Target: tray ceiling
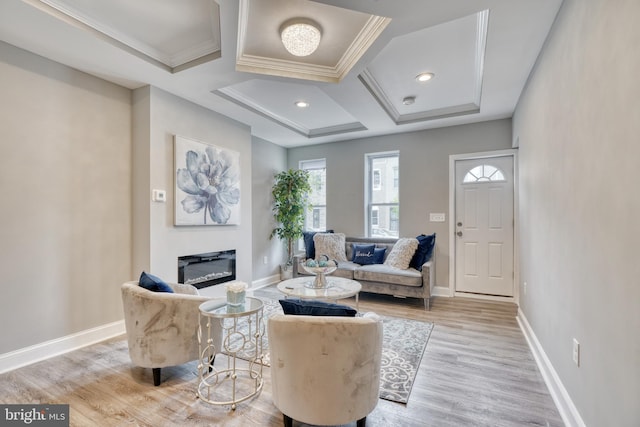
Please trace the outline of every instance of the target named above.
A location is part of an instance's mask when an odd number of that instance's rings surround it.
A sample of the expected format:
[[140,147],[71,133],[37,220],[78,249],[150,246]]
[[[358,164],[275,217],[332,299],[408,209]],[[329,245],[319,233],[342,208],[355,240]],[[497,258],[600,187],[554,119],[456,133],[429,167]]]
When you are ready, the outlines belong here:
[[[0,4],[0,40],[132,89],[150,84],[250,126],[253,135],[286,147],[297,146],[426,129],[510,117],[562,1],[558,0],[446,0],[405,0],[400,2],[363,0],[134,0],[3,0]],[[278,31],[283,22],[292,18],[310,18],[319,23],[323,34],[318,50],[307,57],[294,57],[283,48]],[[433,80],[418,83],[415,77],[422,72],[434,73]],[[303,99],[309,106],[298,109],[294,103]]]

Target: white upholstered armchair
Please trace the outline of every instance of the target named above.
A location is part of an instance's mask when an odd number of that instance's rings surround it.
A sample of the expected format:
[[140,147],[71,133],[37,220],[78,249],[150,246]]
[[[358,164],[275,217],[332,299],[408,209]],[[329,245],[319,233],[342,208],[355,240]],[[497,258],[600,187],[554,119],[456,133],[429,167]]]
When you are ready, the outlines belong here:
[[268,319],[268,330],[271,364],[272,395],[275,406],[283,413],[285,426],[292,426],[292,419],[313,425],[338,425],[357,421],[358,427],[365,426],[367,415],[378,405],[383,332],[381,321],[370,318],[276,315]]
[[[191,285],[177,284],[169,284],[175,293],[154,292],[139,286],[137,281],[123,283],[121,287],[126,330],[130,357],[135,365],[145,368],[152,368],[154,385],[158,386],[161,381],[161,367],[179,365],[199,358],[197,331],[199,323],[199,305],[211,298],[198,295],[197,289]],[[221,331],[214,331],[214,345],[220,349]]]

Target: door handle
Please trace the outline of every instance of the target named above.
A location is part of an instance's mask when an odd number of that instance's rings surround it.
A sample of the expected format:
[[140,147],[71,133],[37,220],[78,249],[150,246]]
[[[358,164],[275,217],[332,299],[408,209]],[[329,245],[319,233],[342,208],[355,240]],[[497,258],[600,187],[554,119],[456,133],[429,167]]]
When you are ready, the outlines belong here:
[[462,231],[457,231],[456,235],[460,237],[463,235]]

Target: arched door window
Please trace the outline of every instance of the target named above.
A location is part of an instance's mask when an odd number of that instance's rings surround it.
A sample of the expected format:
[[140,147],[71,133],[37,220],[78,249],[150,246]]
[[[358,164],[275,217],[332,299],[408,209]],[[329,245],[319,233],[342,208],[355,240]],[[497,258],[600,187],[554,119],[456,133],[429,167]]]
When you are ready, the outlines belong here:
[[499,169],[495,167],[490,165],[485,164],[483,165],[477,166],[467,172],[463,179],[463,183],[490,182],[494,182],[505,181],[504,173]]

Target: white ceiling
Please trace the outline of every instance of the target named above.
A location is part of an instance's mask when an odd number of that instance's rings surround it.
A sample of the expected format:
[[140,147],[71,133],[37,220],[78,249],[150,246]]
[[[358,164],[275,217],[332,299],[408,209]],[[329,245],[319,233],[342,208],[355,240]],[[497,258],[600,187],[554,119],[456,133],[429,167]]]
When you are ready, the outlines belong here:
[[[562,0],[182,0],[1,0],[0,5],[0,40],[129,88],[153,85],[250,126],[253,135],[286,147],[291,147],[454,125],[510,117]],[[297,17],[311,18],[321,25],[323,37],[317,52],[299,59],[287,53],[279,40],[278,30],[284,21]],[[423,71],[434,72],[435,79],[419,84],[414,77]],[[307,100],[311,106],[302,110],[293,105],[296,100]],[[402,99],[414,95],[415,103],[404,106]]]

